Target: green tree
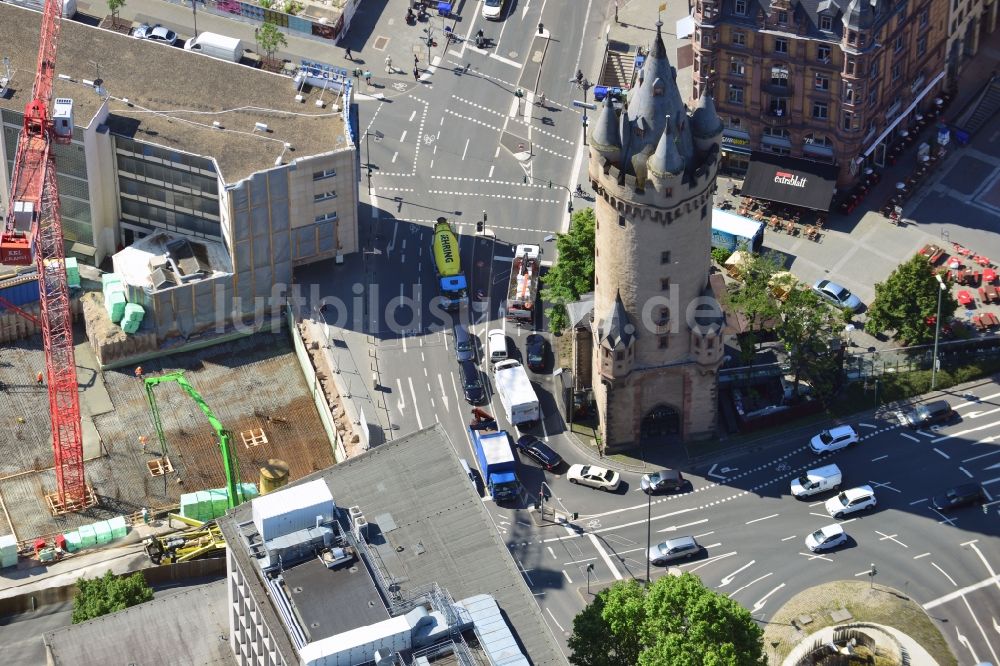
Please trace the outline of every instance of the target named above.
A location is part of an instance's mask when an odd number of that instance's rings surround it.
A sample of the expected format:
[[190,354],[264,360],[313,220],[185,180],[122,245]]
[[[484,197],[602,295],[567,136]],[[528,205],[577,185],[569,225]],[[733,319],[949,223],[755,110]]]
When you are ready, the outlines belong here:
[[[893,331],[897,340],[903,344],[917,344],[929,342],[934,338],[935,327],[928,324],[936,315],[940,285],[927,258],[921,255],[916,255],[909,260],[901,264],[882,282],[875,285],[875,298],[868,310],[865,330],[873,335]],[[947,288],[941,295],[941,316],[943,321],[947,321],[957,309],[957,302]]]
[[764,666],[766,662],[762,640],[763,633],[748,611],[737,603],[709,589],[694,574],[686,573],[680,576],[664,575],[646,589],[633,580],[617,582],[597,594],[593,602],[576,616],[569,644],[572,654],[569,661],[576,666],[660,666],[667,663],[688,666]]
[[827,402],[836,388],[836,363],[830,343],[839,336],[839,330],[843,317],[842,312],[825,306],[813,290],[799,288],[791,290],[778,308],[778,322],[776,333],[786,352],[791,373],[794,378],[796,396],[800,380],[807,378],[820,400]]
[[118,19],[120,10],[125,6],[127,0],[107,0],[107,5],[112,17],[116,20]]
[[276,25],[270,22],[265,22],[260,27],[255,30],[255,36],[259,49],[264,52],[268,61],[272,61],[275,53],[279,48],[287,47],[287,41],[285,35],[280,31]]
[[147,584],[140,571],[129,576],[117,577],[109,570],[103,577],[90,579],[82,577],[77,581],[78,592],[74,599],[72,618],[72,624],[80,623],[106,614],[113,613],[152,599],[153,591]]
[[593,208],[588,208],[573,213],[570,228],[566,234],[559,234],[556,240],[557,260],[543,279],[545,294],[545,300],[550,306],[545,310],[551,332],[560,333],[569,323],[565,308],[565,304],[578,300],[582,294],[592,291],[594,286],[595,238],[595,220]]
[[741,360],[747,367],[752,367],[764,323],[778,317],[778,303],[773,292],[771,283],[775,275],[782,270],[783,263],[779,255],[775,253],[755,254],[747,250],[746,245],[737,250],[741,253],[741,259],[737,266],[741,276],[741,281],[731,288],[726,297],[728,306],[741,312],[747,321],[747,331],[740,335],[738,339]]

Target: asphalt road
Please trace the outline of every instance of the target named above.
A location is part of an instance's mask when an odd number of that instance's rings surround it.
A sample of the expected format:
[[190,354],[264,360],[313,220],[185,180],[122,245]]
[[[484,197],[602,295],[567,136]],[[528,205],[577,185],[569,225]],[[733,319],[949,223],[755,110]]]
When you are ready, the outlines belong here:
[[[568,485],[562,477],[549,475],[555,502],[581,514],[574,527],[540,527],[523,512],[494,509],[512,551],[557,635],[569,636],[573,616],[585,605],[588,571],[593,590],[620,578],[644,579],[647,524],[653,544],[674,536],[696,536],[706,553],[679,568],[697,573],[709,586],[734,598],[765,623],[784,602],[808,587],[838,579],[866,579],[874,562],[877,582],[898,589],[922,605],[936,621],[961,663],[997,662],[1000,649],[1000,536],[997,531],[999,505],[992,506],[988,516],[978,507],[960,509],[945,516],[929,507],[929,498],[949,486],[970,480],[981,482],[992,500],[1000,500],[1000,450],[993,441],[1000,438],[1000,386],[990,382],[974,390],[976,401],[956,394],[949,399],[961,415],[960,421],[932,431],[914,432],[899,426],[892,412],[854,422],[864,439],[856,448],[817,458],[805,447],[814,431],[789,433],[763,455],[744,457],[705,469],[684,471],[694,486],[690,492],[654,498],[648,508],[636,475],[624,474],[625,488],[614,495]],[[803,470],[835,461],[844,471],[844,486],[873,485],[879,506],[872,512],[835,522],[822,507],[831,492],[802,502],[789,495],[789,481]],[[850,541],[838,551],[811,554],[802,542],[808,533],[833,522],[843,525]],[[665,573],[664,567],[651,567],[653,579]],[[572,461],[573,451],[562,451]]]

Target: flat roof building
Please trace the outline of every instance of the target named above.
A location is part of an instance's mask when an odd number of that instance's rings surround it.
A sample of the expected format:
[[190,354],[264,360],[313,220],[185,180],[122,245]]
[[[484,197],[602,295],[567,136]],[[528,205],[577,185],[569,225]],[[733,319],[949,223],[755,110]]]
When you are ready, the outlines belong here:
[[226,540],[231,645],[238,664],[309,664],[428,663],[419,659],[454,654],[452,663],[563,664],[567,662],[481,500],[473,490],[443,427],[435,425],[391,442],[237,508],[219,522]]
[[[357,251],[358,184],[355,143],[351,128],[351,90],[349,77],[328,88],[298,87],[295,79],[63,20],[53,97],[73,99],[74,136],[71,144],[54,146],[67,253],[94,265],[141,238],[160,232],[223,244],[232,266],[231,271],[167,286],[154,282],[151,269],[126,265],[128,257],[115,259],[116,266],[129,274],[129,297],[147,310],[145,328],[156,332],[157,342],[205,333],[211,328],[266,316],[275,285],[291,285],[293,267]],[[0,186],[0,213],[9,208],[9,184],[24,108],[31,94],[42,14],[0,3],[0,55],[9,58],[13,75],[7,94],[0,99],[1,155],[8,171]]]

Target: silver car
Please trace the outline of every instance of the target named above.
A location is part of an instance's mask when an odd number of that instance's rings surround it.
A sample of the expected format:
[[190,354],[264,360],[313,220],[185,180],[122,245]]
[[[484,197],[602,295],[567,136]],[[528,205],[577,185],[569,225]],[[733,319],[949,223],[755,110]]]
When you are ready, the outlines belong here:
[[176,33],[158,24],[152,26],[146,23],[142,23],[133,31],[133,37],[137,39],[144,39],[158,42],[170,45],[175,45],[177,40]]
[[831,281],[823,279],[816,282],[812,288],[821,297],[840,307],[847,307],[856,312],[861,308],[862,304],[859,298],[844,287]]
[[651,547],[648,552],[649,563],[658,566],[672,561],[694,557],[701,552],[701,547],[693,536],[684,536],[668,540]]

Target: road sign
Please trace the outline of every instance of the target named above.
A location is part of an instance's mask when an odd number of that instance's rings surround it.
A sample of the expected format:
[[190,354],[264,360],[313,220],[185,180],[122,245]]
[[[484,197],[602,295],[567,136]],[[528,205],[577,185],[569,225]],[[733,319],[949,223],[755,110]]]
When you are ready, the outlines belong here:
[[597,106],[593,103],[584,102],[577,100],[572,101],[573,106],[587,109],[592,110],[596,110]]

